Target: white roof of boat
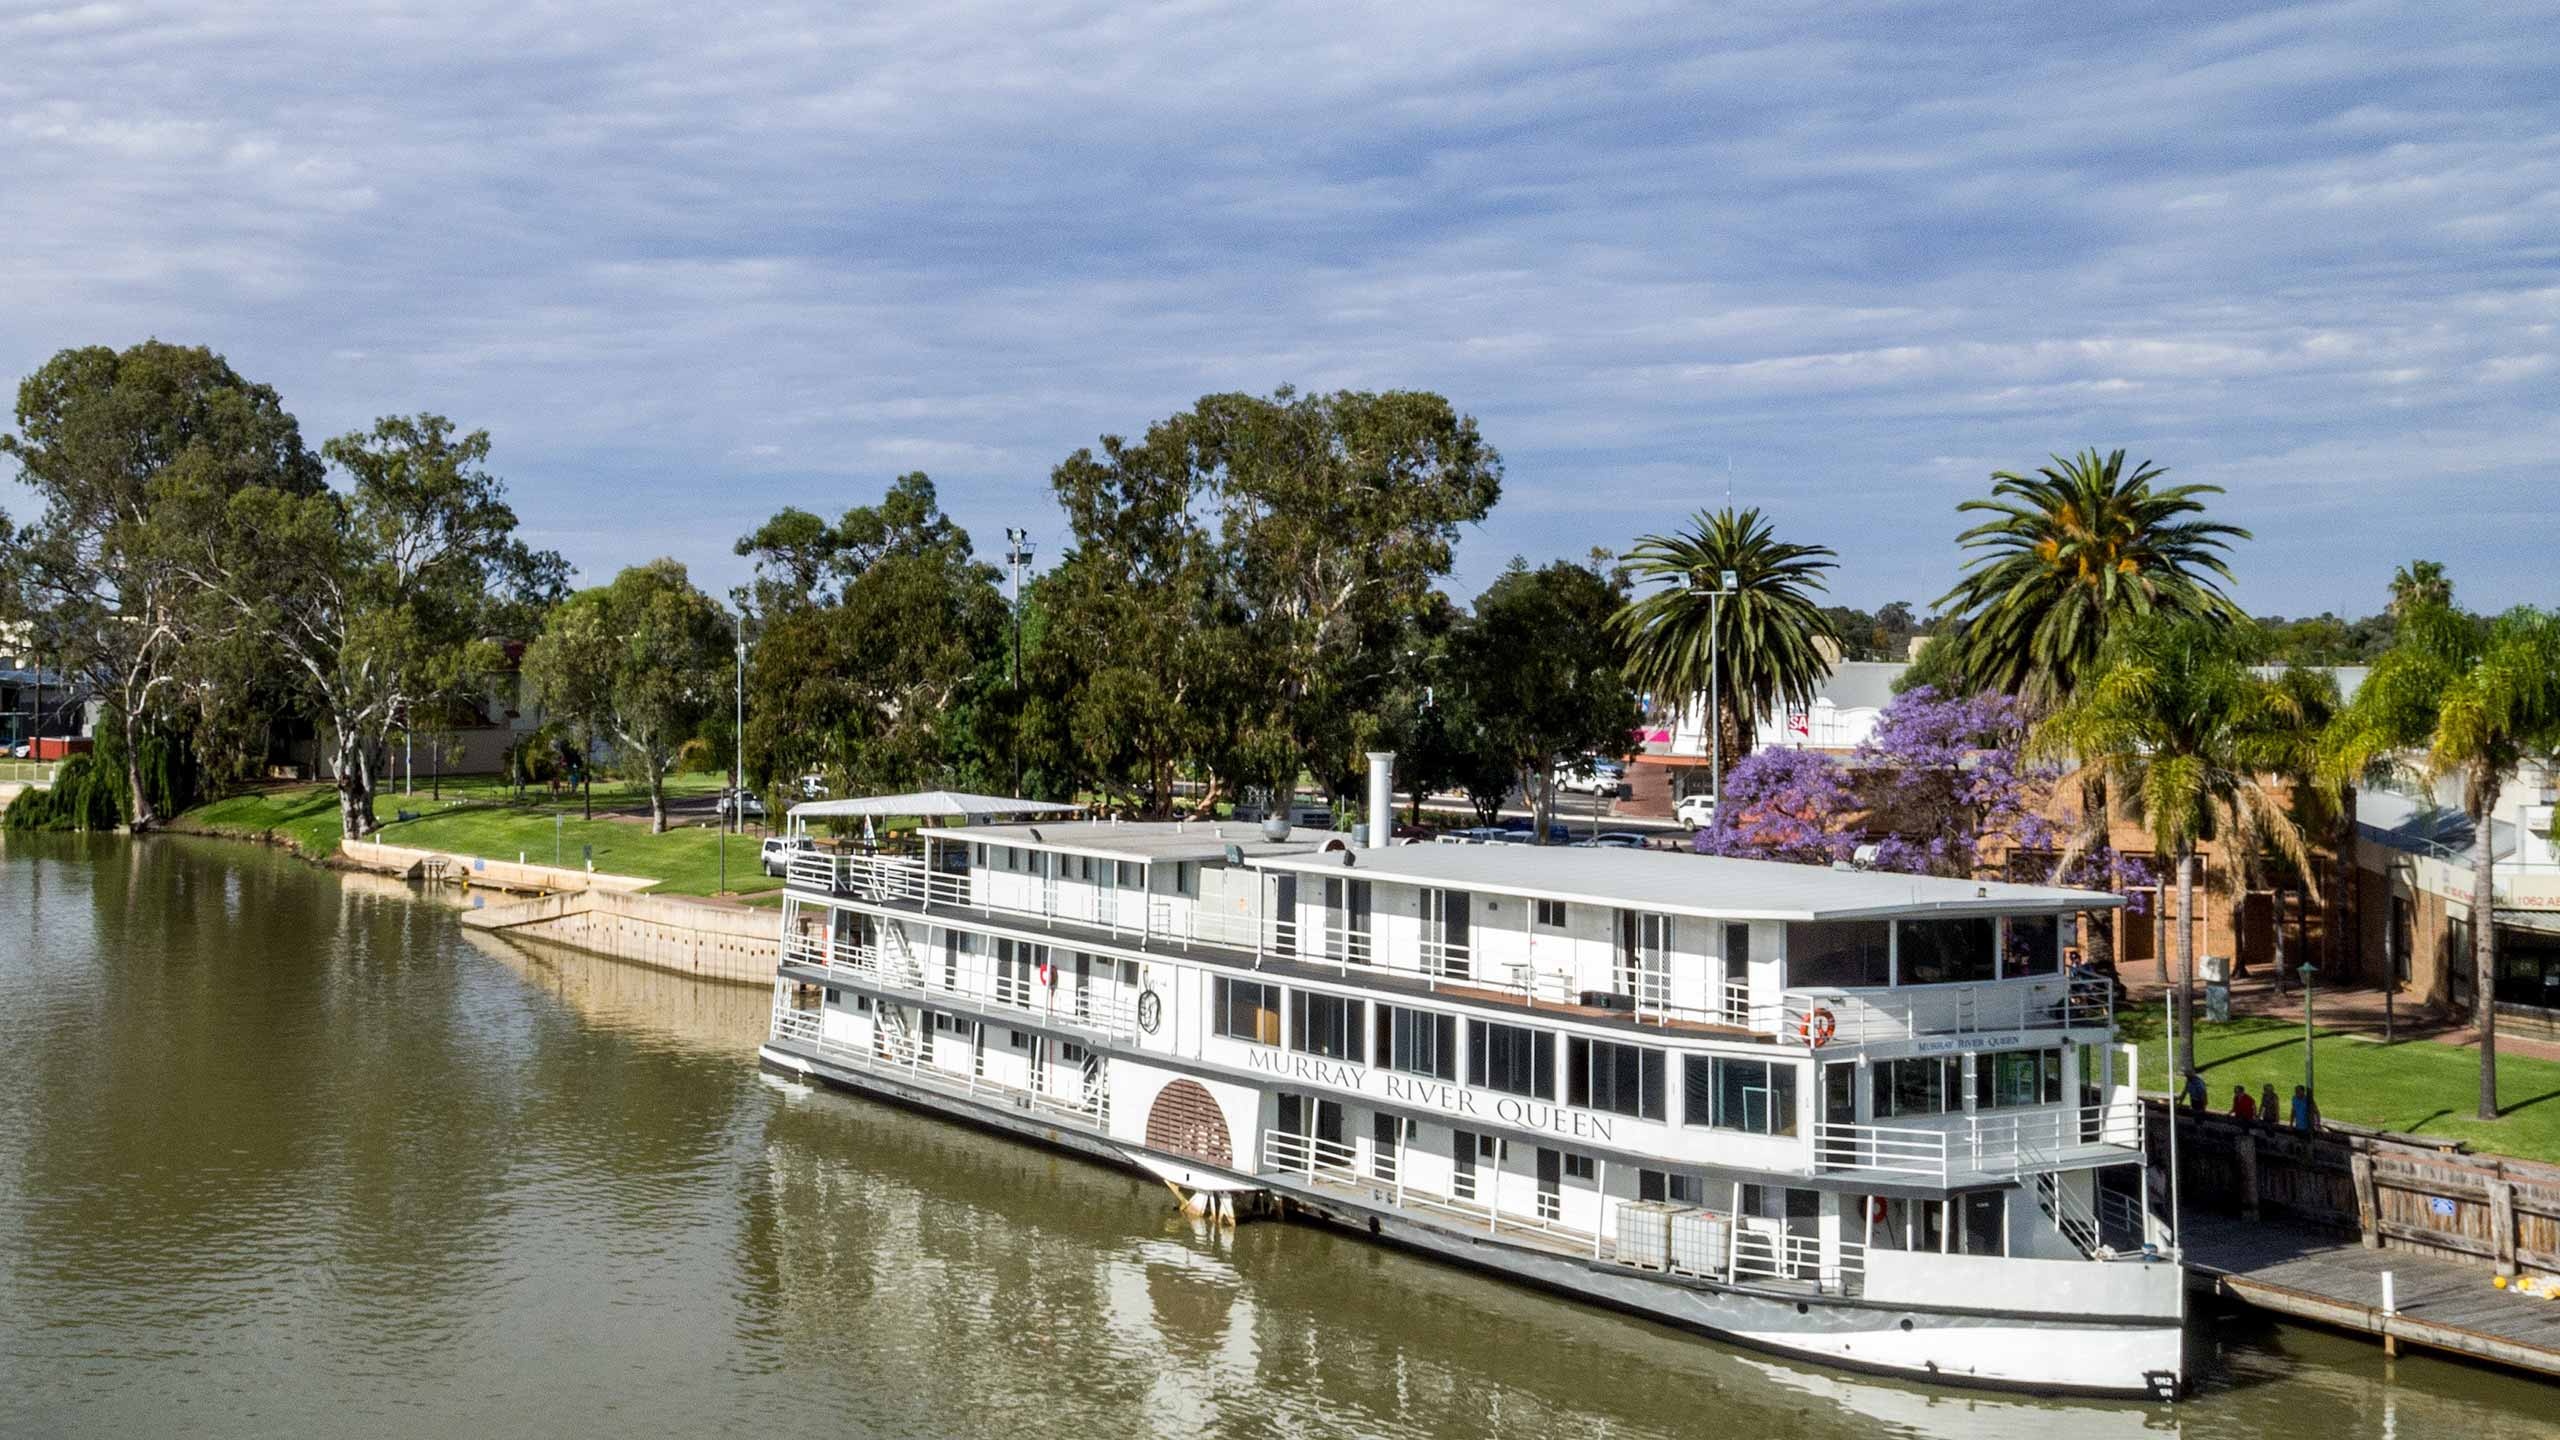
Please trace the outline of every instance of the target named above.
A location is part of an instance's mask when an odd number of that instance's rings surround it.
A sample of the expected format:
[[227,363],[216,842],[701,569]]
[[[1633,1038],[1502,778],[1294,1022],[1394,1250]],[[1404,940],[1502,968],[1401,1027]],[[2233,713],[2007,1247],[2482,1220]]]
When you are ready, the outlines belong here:
[[1071,804],[939,790],[904,794],[809,801],[793,805],[787,814],[798,819],[828,818],[959,817],[1015,818],[1079,812],[1083,807]]
[[1135,863],[1222,859],[1231,844],[1249,859],[1312,852],[1331,839],[1354,840],[1331,831],[1293,827],[1283,840],[1268,839],[1259,824],[1203,821],[1104,821],[923,828],[918,833],[933,838],[984,844],[1026,846]]
[[2062,912],[2120,907],[2123,898],[2108,892],[1833,868],[1672,852],[1549,846],[1410,844],[1342,853],[1287,855],[1257,859],[1258,868],[1288,872],[1337,873],[1347,868],[1364,877],[1437,887],[1571,902],[1620,904],[1632,908],[1712,918],[1802,921],[1952,913]]

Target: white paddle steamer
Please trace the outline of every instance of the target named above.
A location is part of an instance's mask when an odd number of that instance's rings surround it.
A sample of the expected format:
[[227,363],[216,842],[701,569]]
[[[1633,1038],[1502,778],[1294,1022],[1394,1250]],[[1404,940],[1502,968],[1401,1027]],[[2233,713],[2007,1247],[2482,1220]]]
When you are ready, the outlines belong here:
[[[766,1068],[891,1099],[1149,1172],[1216,1214],[1279,1207],[1507,1277],[1756,1347],[1855,1369],[2046,1393],[2162,1397],[2181,1386],[2184,1285],[2153,1214],[2129,1049],[2116,1045],[2109,987],[2064,969],[2072,917],[2121,903],[2109,894],[1622,850],[1398,843],[1271,825],[1070,822],[926,828],[914,854],[794,852]],[[1374,757],[1371,815],[1387,814],[1385,757]]]

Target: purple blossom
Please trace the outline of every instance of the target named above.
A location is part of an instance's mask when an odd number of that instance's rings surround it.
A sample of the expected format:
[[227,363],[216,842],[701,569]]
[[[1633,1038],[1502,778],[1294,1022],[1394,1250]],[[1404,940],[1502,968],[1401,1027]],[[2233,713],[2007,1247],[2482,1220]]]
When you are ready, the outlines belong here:
[[[2049,814],[2061,767],[2027,757],[2024,709],[2014,697],[1992,693],[1956,699],[1922,686],[1900,695],[1884,710],[1872,735],[1845,759],[1805,750],[1764,748],[1743,759],[1728,775],[1717,825],[1697,835],[1699,853],[1820,864],[1851,858],[1862,843],[1873,843],[1872,869],[1970,878],[1985,873],[1992,858],[2019,851],[2052,853],[2067,847],[2070,830]],[[2149,867],[2102,844],[2077,858],[2061,880],[2088,888],[2132,892],[2155,883]]]

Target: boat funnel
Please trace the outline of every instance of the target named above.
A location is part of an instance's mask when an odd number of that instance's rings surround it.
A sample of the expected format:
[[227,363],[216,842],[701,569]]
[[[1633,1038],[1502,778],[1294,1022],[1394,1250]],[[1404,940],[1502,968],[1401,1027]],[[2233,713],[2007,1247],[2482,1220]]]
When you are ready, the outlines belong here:
[[1393,813],[1392,783],[1394,752],[1368,752],[1368,805],[1367,809],[1368,843],[1369,848],[1385,848],[1392,843]]

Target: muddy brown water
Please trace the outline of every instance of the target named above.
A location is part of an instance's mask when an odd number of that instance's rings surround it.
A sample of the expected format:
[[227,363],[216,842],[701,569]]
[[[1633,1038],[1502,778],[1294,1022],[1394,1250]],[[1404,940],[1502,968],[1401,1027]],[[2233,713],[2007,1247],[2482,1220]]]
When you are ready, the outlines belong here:
[[2560,1389],[2306,1330],[2241,1320],[2198,1327],[2196,1395],[2176,1407],[2033,1402],[1833,1375],[1550,1299],[1315,1228],[1264,1223],[1221,1235],[1181,1219],[1153,1182],[849,1097],[786,1086],[755,1071],[765,995],[466,933],[448,905],[388,882],[324,874],[271,851],[217,841],[0,837],[0,1437],[977,1436],[1865,1436],[2514,1437],[2560,1435]]

